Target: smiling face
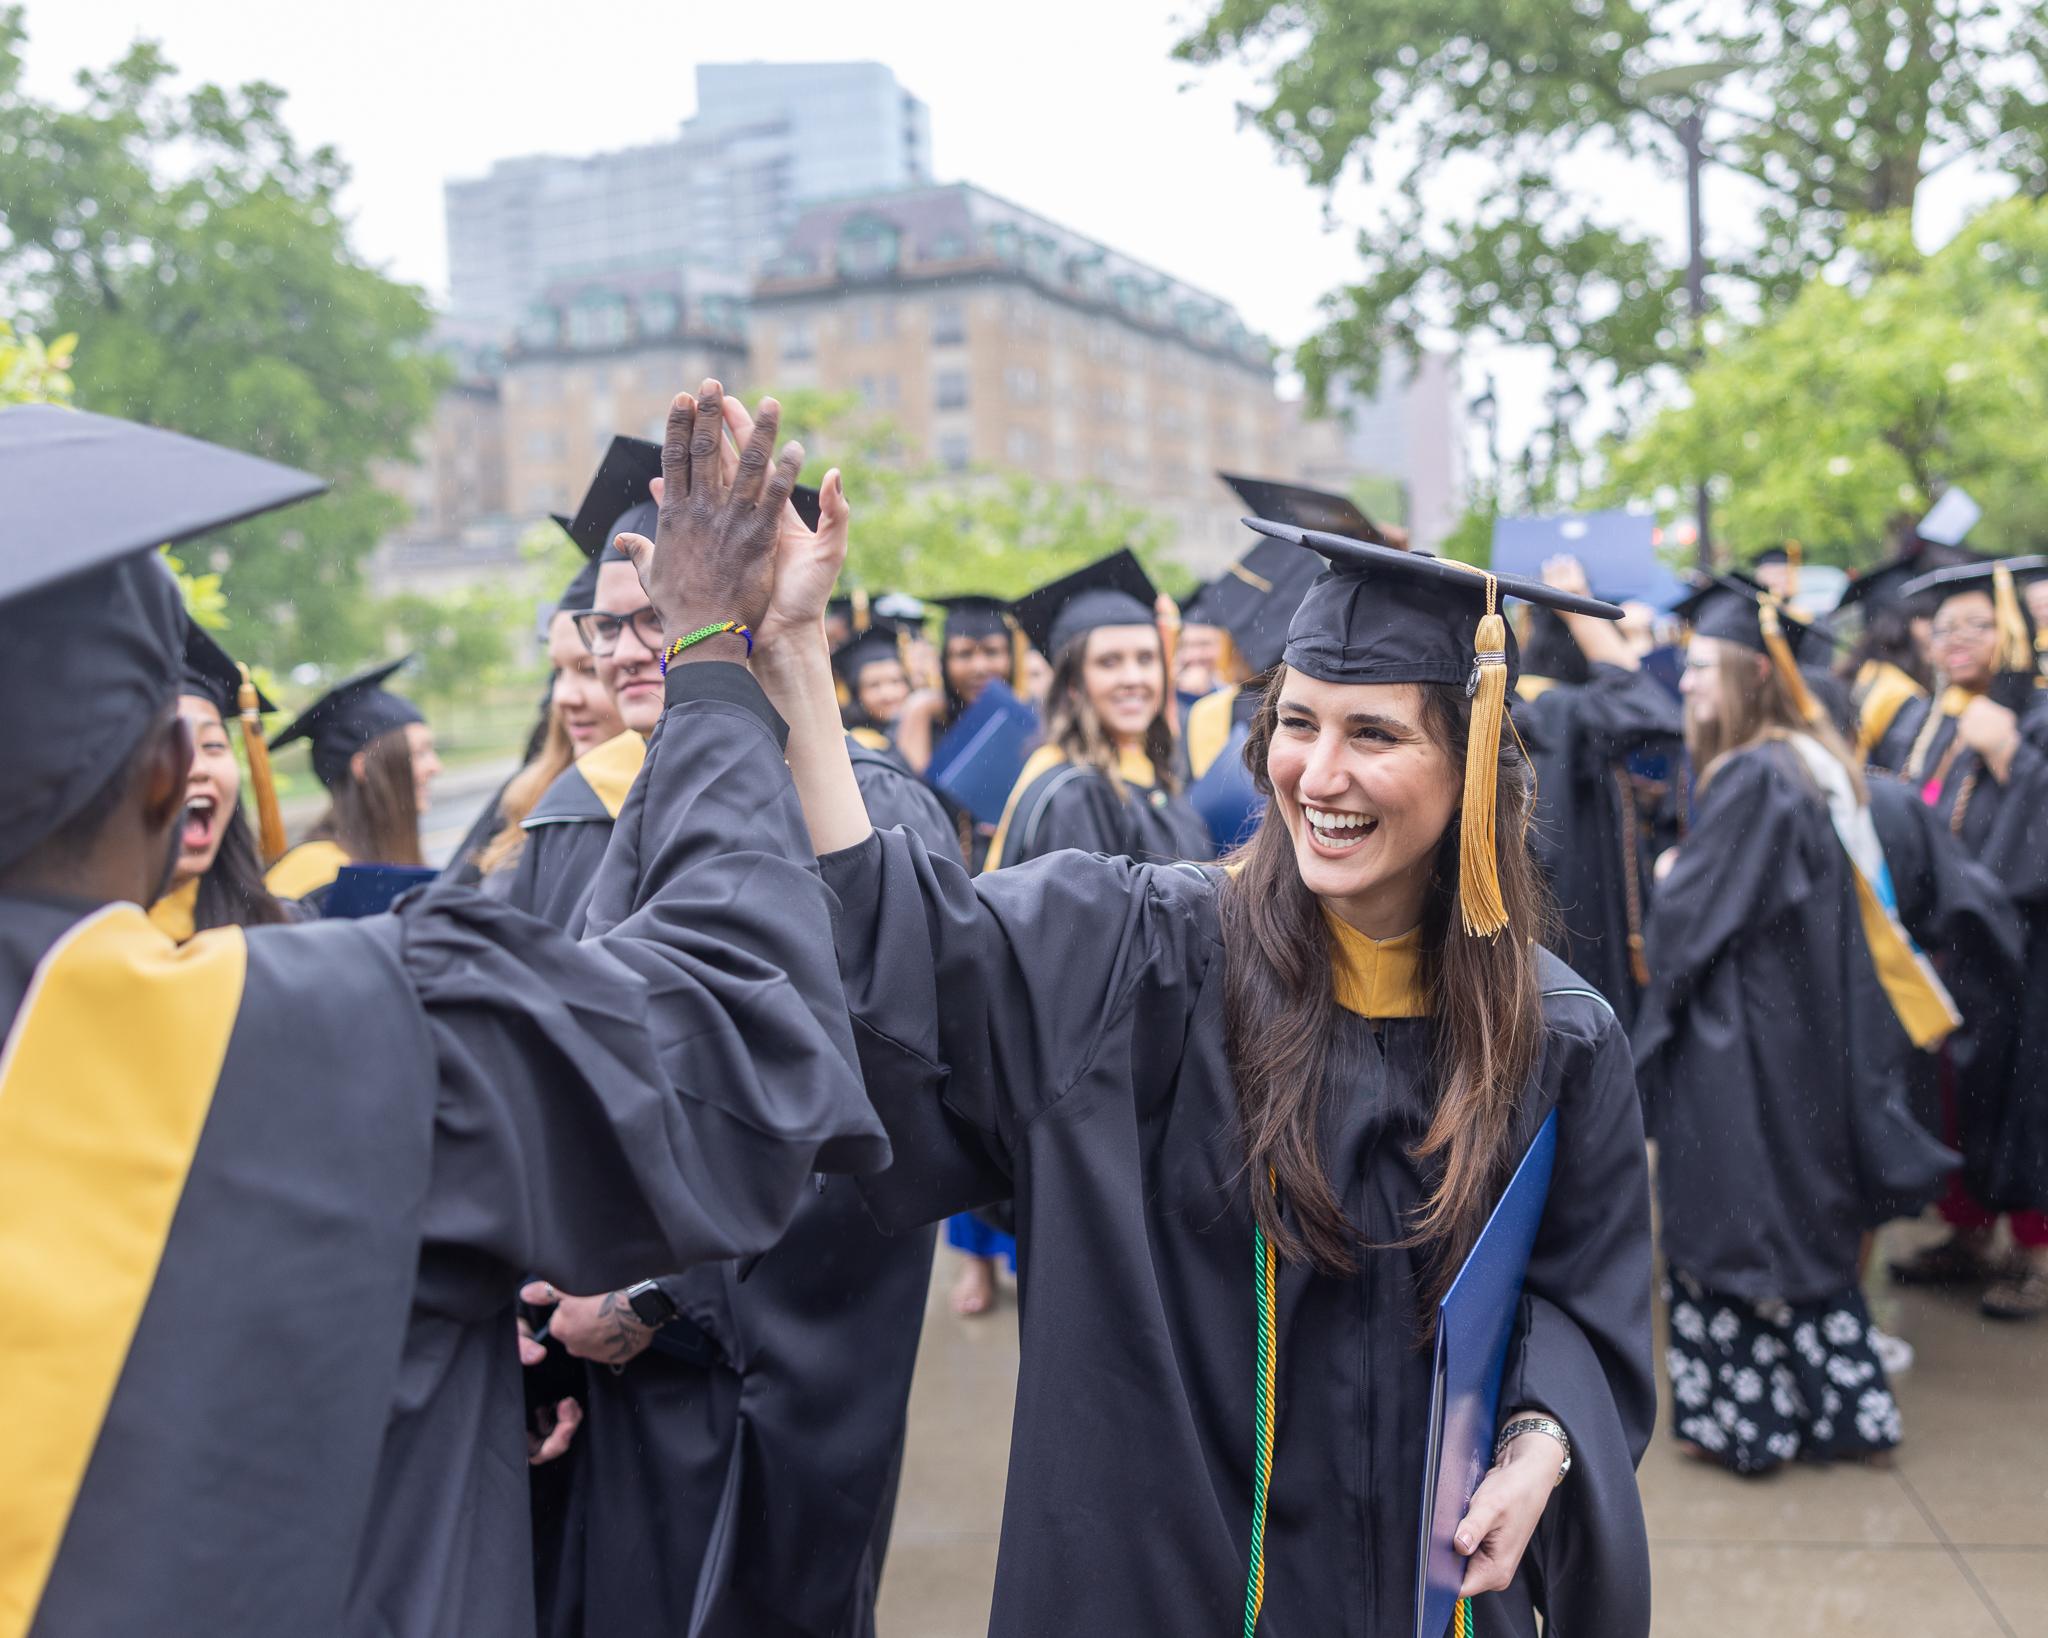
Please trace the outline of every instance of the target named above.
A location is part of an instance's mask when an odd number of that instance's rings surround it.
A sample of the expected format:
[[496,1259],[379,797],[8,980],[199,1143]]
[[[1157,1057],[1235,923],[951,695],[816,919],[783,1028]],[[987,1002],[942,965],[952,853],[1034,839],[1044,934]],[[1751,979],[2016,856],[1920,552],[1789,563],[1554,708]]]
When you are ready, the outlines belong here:
[[1946,598],[1938,609],[1930,631],[1933,663],[1948,683],[1979,693],[1989,686],[1996,671],[1998,648],[1996,607],[1990,594],[1972,589]]
[[1424,691],[1409,684],[1328,684],[1290,670],[1285,672],[1266,767],[1273,790],[1273,812],[1287,827],[1303,883],[1339,917],[1373,939],[1405,933],[1420,922],[1437,851],[1462,795],[1462,770],[1425,727]]
[[172,886],[181,886],[205,873],[212,865],[239,797],[240,775],[227,728],[214,702],[202,696],[184,695],[179,699],[178,711],[192,727],[194,754],[187,780],[185,813],[178,839]]
[[548,628],[548,655],[555,672],[550,702],[560,715],[576,757],[624,731],[624,724],[611,698],[598,677],[597,662],[582,641],[569,613],[556,613]]
[[1009,677],[1012,660],[1011,638],[1002,633],[983,637],[951,636],[945,640],[943,664],[947,683],[966,704],[972,705],[990,680]]
[[1098,627],[1086,635],[1080,682],[1088,702],[1111,737],[1121,745],[1140,745],[1148,728],[1161,711],[1164,700],[1165,676],[1159,633],[1152,625]]
[[[628,621],[620,630],[616,649],[609,655],[595,658],[596,672],[625,727],[644,735],[651,734],[661,717],[665,701],[659,654],[642,641],[634,622]],[[601,566],[594,608],[605,613],[626,617],[650,606],[636,568],[629,562],[609,562]]]
[[909,693],[908,676],[902,663],[892,658],[868,662],[857,671],[856,703],[872,722],[884,727],[893,723]]

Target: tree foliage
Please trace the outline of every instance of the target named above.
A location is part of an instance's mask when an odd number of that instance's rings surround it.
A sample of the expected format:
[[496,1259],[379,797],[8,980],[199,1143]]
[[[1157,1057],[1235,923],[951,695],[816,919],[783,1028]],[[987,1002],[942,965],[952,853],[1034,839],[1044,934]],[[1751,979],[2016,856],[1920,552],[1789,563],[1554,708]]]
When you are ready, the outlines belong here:
[[1159,520],[1094,486],[1066,486],[1015,475],[953,474],[907,463],[896,430],[884,419],[863,415],[857,397],[800,390],[783,395],[785,433],[806,444],[806,480],[819,483],[830,466],[840,466],[855,520],[844,583],[876,590],[902,589],[926,597],[975,592],[1010,598],[1125,545],[1133,546],[1163,590],[1186,592],[1187,574],[1163,557],[1165,530]]
[[1911,209],[1926,178],[1964,158],[2004,171],[2023,193],[2048,193],[2048,12],[2034,0],[1741,0],[1706,9],[1689,0],[1211,0],[1208,14],[1177,47],[1195,64],[1239,57],[1265,70],[1262,97],[1245,114],[1324,189],[1351,175],[1392,186],[1392,204],[1360,237],[1361,278],[1326,298],[1326,326],[1302,345],[1298,360],[1314,395],[1341,378],[1371,387],[1381,352],[1443,329],[1543,348],[1567,374],[1620,387],[1630,403],[1649,376],[1684,359],[1689,341],[1682,255],[1623,217],[1604,220],[1569,185],[1570,167],[1594,155],[1657,163],[1672,178],[1680,172],[1673,125],[1691,105],[1644,93],[1642,80],[1660,67],[1711,60],[1748,65],[1718,87],[1706,137],[1710,164],[1748,179],[1764,203],[1745,243],[1718,221],[1711,236],[1713,288],[1738,311],[1768,311],[1792,298],[1848,244],[1859,221]]
[[1950,485],[1962,485],[1986,510],[1971,543],[2004,550],[2038,549],[2048,541],[2048,210],[2048,201],[2020,199],[1987,210],[1937,253],[1920,256],[1901,218],[1866,225],[1852,237],[1858,275],[1844,282],[1815,281],[1779,314],[1719,346],[1690,378],[1690,403],[1664,410],[1611,460],[1610,499],[1658,499],[1663,486],[1708,480],[1716,497],[1717,533],[1739,556],[1786,538],[1798,538],[1816,558],[1848,564],[1872,561]]
[[46,345],[34,334],[19,334],[10,320],[0,317],[0,404],[31,403],[67,403],[74,389],[69,373],[77,343],[76,335],[62,335]]
[[401,507],[369,481],[373,460],[409,457],[412,435],[430,413],[441,367],[422,351],[432,316],[419,290],[390,280],[355,254],[337,200],[349,173],[332,149],[301,150],[282,119],[284,92],[268,84],[174,90],[173,69],[153,44],[138,44],[108,70],[80,72],[76,107],[34,100],[22,87],[24,32],[20,7],[0,9],[0,301],[44,333],[81,329],[91,340],[72,372],[79,406],[149,422],[311,469],[335,485],[323,500],[250,522],[185,549],[190,567],[221,573],[230,642],[239,653],[280,663],[353,659],[377,645],[378,613],[365,602],[363,562]]

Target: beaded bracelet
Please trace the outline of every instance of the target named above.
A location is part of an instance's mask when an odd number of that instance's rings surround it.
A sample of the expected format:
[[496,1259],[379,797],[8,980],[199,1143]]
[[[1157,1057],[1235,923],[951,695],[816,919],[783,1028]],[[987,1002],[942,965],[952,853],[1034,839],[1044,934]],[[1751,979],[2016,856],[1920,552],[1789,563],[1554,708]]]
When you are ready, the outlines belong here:
[[685,650],[704,640],[723,634],[741,635],[746,644],[747,657],[751,657],[754,645],[750,628],[741,622],[729,620],[705,626],[672,641],[663,652],[660,662],[661,675],[665,676],[671,662]]

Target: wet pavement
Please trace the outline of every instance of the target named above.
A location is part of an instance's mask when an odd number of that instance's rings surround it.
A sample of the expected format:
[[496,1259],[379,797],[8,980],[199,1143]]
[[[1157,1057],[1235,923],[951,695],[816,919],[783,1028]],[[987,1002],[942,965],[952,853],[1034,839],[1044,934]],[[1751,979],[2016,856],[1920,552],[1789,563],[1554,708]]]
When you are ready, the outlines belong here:
[[[1640,1475],[1652,1542],[1657,1638],[1768,1634],[1772,1638],[2048,1638],[2048,1320],[2015,1326],[1980,1320],[1973,1297],[1892,1289],[1881,1274],[1883,1252],[1907,1250],[1935,1234],[1921,1225],[1894,1225],[1879,1248],[1869,1286],[1878,1323],[1913,1343],[1919,1358],[1894,1384],[1906,1431],[1892,1467],[1795,1468],[1750,1481],[1680,1458],[1663,1419]],[[952,1315],[946,1301],[957,1260],[940,1247],[913,1398],[903,1486],[879,1614],[880,1638],[976,1638],[986,1630],[1009,1440],[1017,1341],[1013,1287],[994,1316],[968,1321]]]

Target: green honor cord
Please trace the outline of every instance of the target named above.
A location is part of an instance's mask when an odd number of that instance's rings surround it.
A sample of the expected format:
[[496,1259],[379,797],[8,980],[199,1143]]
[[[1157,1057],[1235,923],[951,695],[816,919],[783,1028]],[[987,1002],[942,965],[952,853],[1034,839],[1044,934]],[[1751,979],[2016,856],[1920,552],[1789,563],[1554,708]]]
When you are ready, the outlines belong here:
[[[1256,1221],[1253,1236],[1256,1315],[1256,1353],[1253,1500],[1243,1638],[1255,1638],[1263,1600],[1265,1560],[1265,1530],[1274,1448],[1275,1396],[1277,1372],[1277,1285],[1275,1253]],[[1450,1638],[1473,1638],[1474,1629],[1471,1599],[1459,1599],[1454,1609]]]

